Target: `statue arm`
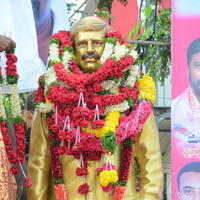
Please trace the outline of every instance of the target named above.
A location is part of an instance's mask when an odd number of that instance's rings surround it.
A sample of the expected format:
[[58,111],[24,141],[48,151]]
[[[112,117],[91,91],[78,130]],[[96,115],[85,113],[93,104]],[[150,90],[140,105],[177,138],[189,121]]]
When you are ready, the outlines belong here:
[[33,181],[33,185],[29,188],[28,189],[28,199],[31,200],[48,200],[48,194],[50,171],[50,157],[48,140],[47,136],[48,132],[48,130],[46,122],[45,115],[40,113],[37,113],[37,115],[34,121],[31,134],[30,147],[29,159],[28,166],[28,175],[31,179]]
[[163,174],[160,147],[158,133],[156,125],[153,114],[151,114],[145,123],[141,134],[138,139],[138,143],[135,146],[135,155],[137,163],[138,163],[139,171],[140,191],[137,200],[157,200],[161,199],[162,192],[163,178]]

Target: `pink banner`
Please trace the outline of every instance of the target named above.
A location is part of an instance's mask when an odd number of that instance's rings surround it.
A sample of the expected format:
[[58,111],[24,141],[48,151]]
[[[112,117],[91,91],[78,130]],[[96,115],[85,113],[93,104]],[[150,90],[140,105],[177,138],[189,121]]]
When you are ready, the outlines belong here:
[[200,1],[196,0],[173,0],[172,11],[172,87],[172,154],[172,200],[188,200],[190,199],[195,200],[200,199],[200,194],[199,190],[200,186],[200,105],[199,101],[200,97]]

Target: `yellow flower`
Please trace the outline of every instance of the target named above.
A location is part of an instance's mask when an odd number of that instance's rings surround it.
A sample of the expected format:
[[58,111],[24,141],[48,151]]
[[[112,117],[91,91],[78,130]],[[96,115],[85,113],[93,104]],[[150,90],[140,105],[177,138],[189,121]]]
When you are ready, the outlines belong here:
[[50,104],[51,103],[48,99],[47,97],[46,100],[45,104]]
[[99,176],[100,180],[100,184],[105,187],[105,186],[109,185],[110,181],[109,171],[105,170],[101,172]]
[[96,135],[96,137],[101,138],[108,132],[111,131],[115,133],[116,131],[116,127],[118,126],[119,122],[120,112],[116,111],[108,113],[105,119],[105,124],[102,128],[98,129],[91,129],[90,127],[86,128],[82,128],[82,130],[90,133],[95,133]]
[[139,87],[139,98],[142,99],[148,100],[152,102],[153,103],[155,102],[156,96],[156,89],[155,84],[151,76],[147,75],[143,75],[143,76],[139,81],[138,79]]
[[105,170],[101,172],[99,176],[100,178],[100,184],[105,187],[106,186],[110,184],[111,183],[117,182],[119,178],[118,179],[118,174],[116,170],[112,170],[108,171],[109,170]]
[[118,174],[116,170],[111,170],[109,171],[110,173],[109,172],[110,178],[110,182],[112,183],[117,182],[119,178],[118,179]]

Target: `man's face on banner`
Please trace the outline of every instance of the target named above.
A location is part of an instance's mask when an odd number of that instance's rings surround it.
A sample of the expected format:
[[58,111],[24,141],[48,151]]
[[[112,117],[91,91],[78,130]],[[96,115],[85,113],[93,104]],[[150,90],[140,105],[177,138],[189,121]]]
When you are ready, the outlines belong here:
[[45,21],[45,17],[46,17],[50,9],[50,0],[31,0],[32,4],[33,11],[35,22],[36,25],[40,25],[41,24]]
[[181,200],[199,200],[200,198],[200,173],[198,172],[184,172],[180,177],[179,190],[177,194],[178,199]]
[[190,84],[194,91],[196,95],[200,97],[200,51],[199,53],[193,54],[189,67],[189,78]]

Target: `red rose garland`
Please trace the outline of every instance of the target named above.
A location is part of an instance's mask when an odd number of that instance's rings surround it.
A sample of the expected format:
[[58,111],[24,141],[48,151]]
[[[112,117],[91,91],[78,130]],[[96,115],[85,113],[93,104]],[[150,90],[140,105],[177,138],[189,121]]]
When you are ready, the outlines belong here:
[[81,194],[85,194],[89,192],[89,186],[86,182],[85,184],[80,185],[78,189],[78,192]]
[[45,100],[44,91],[44,85],[42,81],[44,78],[44,76],[40,76],[38,83],[39,85],[38,89],[37,89],[34,101],[37,102],[45,102],[46,98]]
[[[24,181],[27,186],[31,186],[33,184],[32,183],[29,177],[26,177],[22,166],[24,162],[25,148],[25,134],[24,136],[25,129],[25,125],[24,121],[21,116],[15,116],[19,114],[17,113],[13,114],[13,118],[12,120],[15,132],[16,144],[16,152],[13,148],[12,145],[12,141],[9,135],[8,130],[8,123],[6,119],[6,116],[2,99],[1,100],[1,110],[0,125],[0,129],[2,134],[5,147],[8,159],[12,166],[10,170],[12,175],[16,175],[19,171],[19,170],[16,166],[18,165],[25,177]],[[5,70],[6,70],[6,79],[8,84],[11,88],[17,84],[18,79],[19,75],[17,74],[17,70],[16,66],[17,58],[14,54],[14,50],[13,48],[10,52],[6,52],[6,57],[7,59],[6,64],[7,66]],[[19,98],[18,94],[12,93],[14,91],[11,91],[11,99],[12,97],[11,104],[12,108],[15,107],[15,103],[19,101],[15,98]],[[3,82],[2,71],[0,71],[0,84],[4,83]],[[1,66],[0,70],[2,70]],[[2,87],[1,90],[2,92]]]

